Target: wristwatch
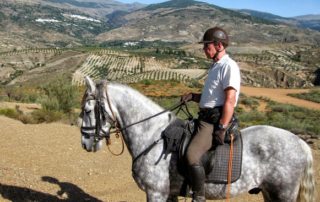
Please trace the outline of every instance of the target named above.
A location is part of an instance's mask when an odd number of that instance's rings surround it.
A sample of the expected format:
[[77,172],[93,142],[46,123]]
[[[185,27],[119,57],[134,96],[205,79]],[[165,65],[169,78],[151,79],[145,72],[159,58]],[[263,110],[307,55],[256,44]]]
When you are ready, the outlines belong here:
[[224,125],[220,123],[219,124],[218,126],[219,130],[224,129],[226,129],[228,125]]

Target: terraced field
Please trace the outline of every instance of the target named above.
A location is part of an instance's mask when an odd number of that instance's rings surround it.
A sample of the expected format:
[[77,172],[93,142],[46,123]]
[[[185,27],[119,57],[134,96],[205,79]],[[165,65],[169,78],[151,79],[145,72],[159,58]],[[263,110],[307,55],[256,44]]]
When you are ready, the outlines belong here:
[[72,82],[76,85],[84,85],[84,77],[89,76],[95,79],[107,79],[112,81],[116,81],[124,83],[134,83],[145,79],[152,80],[174,80],[179,81],[186,82],[191,79],[200,79],[203,77],[206,70],[202,69],[180,69],[173,68],[178,65],[173,62],[161,60],[159,60],[154,57],[146,57],[127,54],[123,54],[114,52],[110,52],[104,51],[105,52],[94,53],[90,54],[80,68],[76,70],[73,76]]

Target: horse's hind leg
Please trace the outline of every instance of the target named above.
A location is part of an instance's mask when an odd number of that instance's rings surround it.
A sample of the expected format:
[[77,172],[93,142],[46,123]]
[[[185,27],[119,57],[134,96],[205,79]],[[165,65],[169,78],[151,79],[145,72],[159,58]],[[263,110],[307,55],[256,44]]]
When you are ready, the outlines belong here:
[[170,195],[167,200],[167,202],[178,202],[179,201],[177,196]]
[[265,187],[265,185],[262,189],[262,194],[265,202],[296,202],[297,193],[296,188],[290,189],[287,188],[289,187],[277,186],[273,186]]
[[147,202],[178,202],[178,198],[177,196],[169,195],[157,192],[147,192]]

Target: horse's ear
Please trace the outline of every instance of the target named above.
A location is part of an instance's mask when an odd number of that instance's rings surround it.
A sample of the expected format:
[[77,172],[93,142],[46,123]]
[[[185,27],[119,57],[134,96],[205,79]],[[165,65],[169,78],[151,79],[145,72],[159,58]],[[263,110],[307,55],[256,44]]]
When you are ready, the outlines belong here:
[[90,93],[94,94],[96,90],[96,87],[94,81],[93,82],[89,76],[85,76],[86,85]]

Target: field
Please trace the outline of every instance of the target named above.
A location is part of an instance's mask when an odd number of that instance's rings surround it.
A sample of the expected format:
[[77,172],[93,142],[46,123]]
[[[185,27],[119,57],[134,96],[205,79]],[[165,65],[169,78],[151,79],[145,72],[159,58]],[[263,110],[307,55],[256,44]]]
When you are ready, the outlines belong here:
[[[0,202],[11,201],[102,201],[109,202],[123,201],[132,202],[145,201],[145,195],[137,186],[133,180],[131,174],[131,157],[127,151],[119,157],[114,156],[105,148],[101,151],[97,153],[87,153],[81,148],[80,141],[80,133],[78,127],[60,123],[42,124],[35,125],[23,124],[21,122],[0,116],[1,134],[2,139],[0,150],[1,155],[0,162]],[[317,190],[320,190],[320,141],[318,140],[312,146],[315,165],[314,167],[317,186]],[[234,199],[231,201],[244,202],[251,202],[262,201],[261,195],[251,195],[245,194]],[[262,96],[273,96],[271,99],[285,97],[275,90],[268,95]],[[120,145],[120,140],[113,140],[112,150],[119,151]],[[32,110],[38,106],[21,104],[20,110]],[[2,103],[2,107],[14,107],[13,103]],[[255,88],[244,88],[244,92],[248,94]]]

